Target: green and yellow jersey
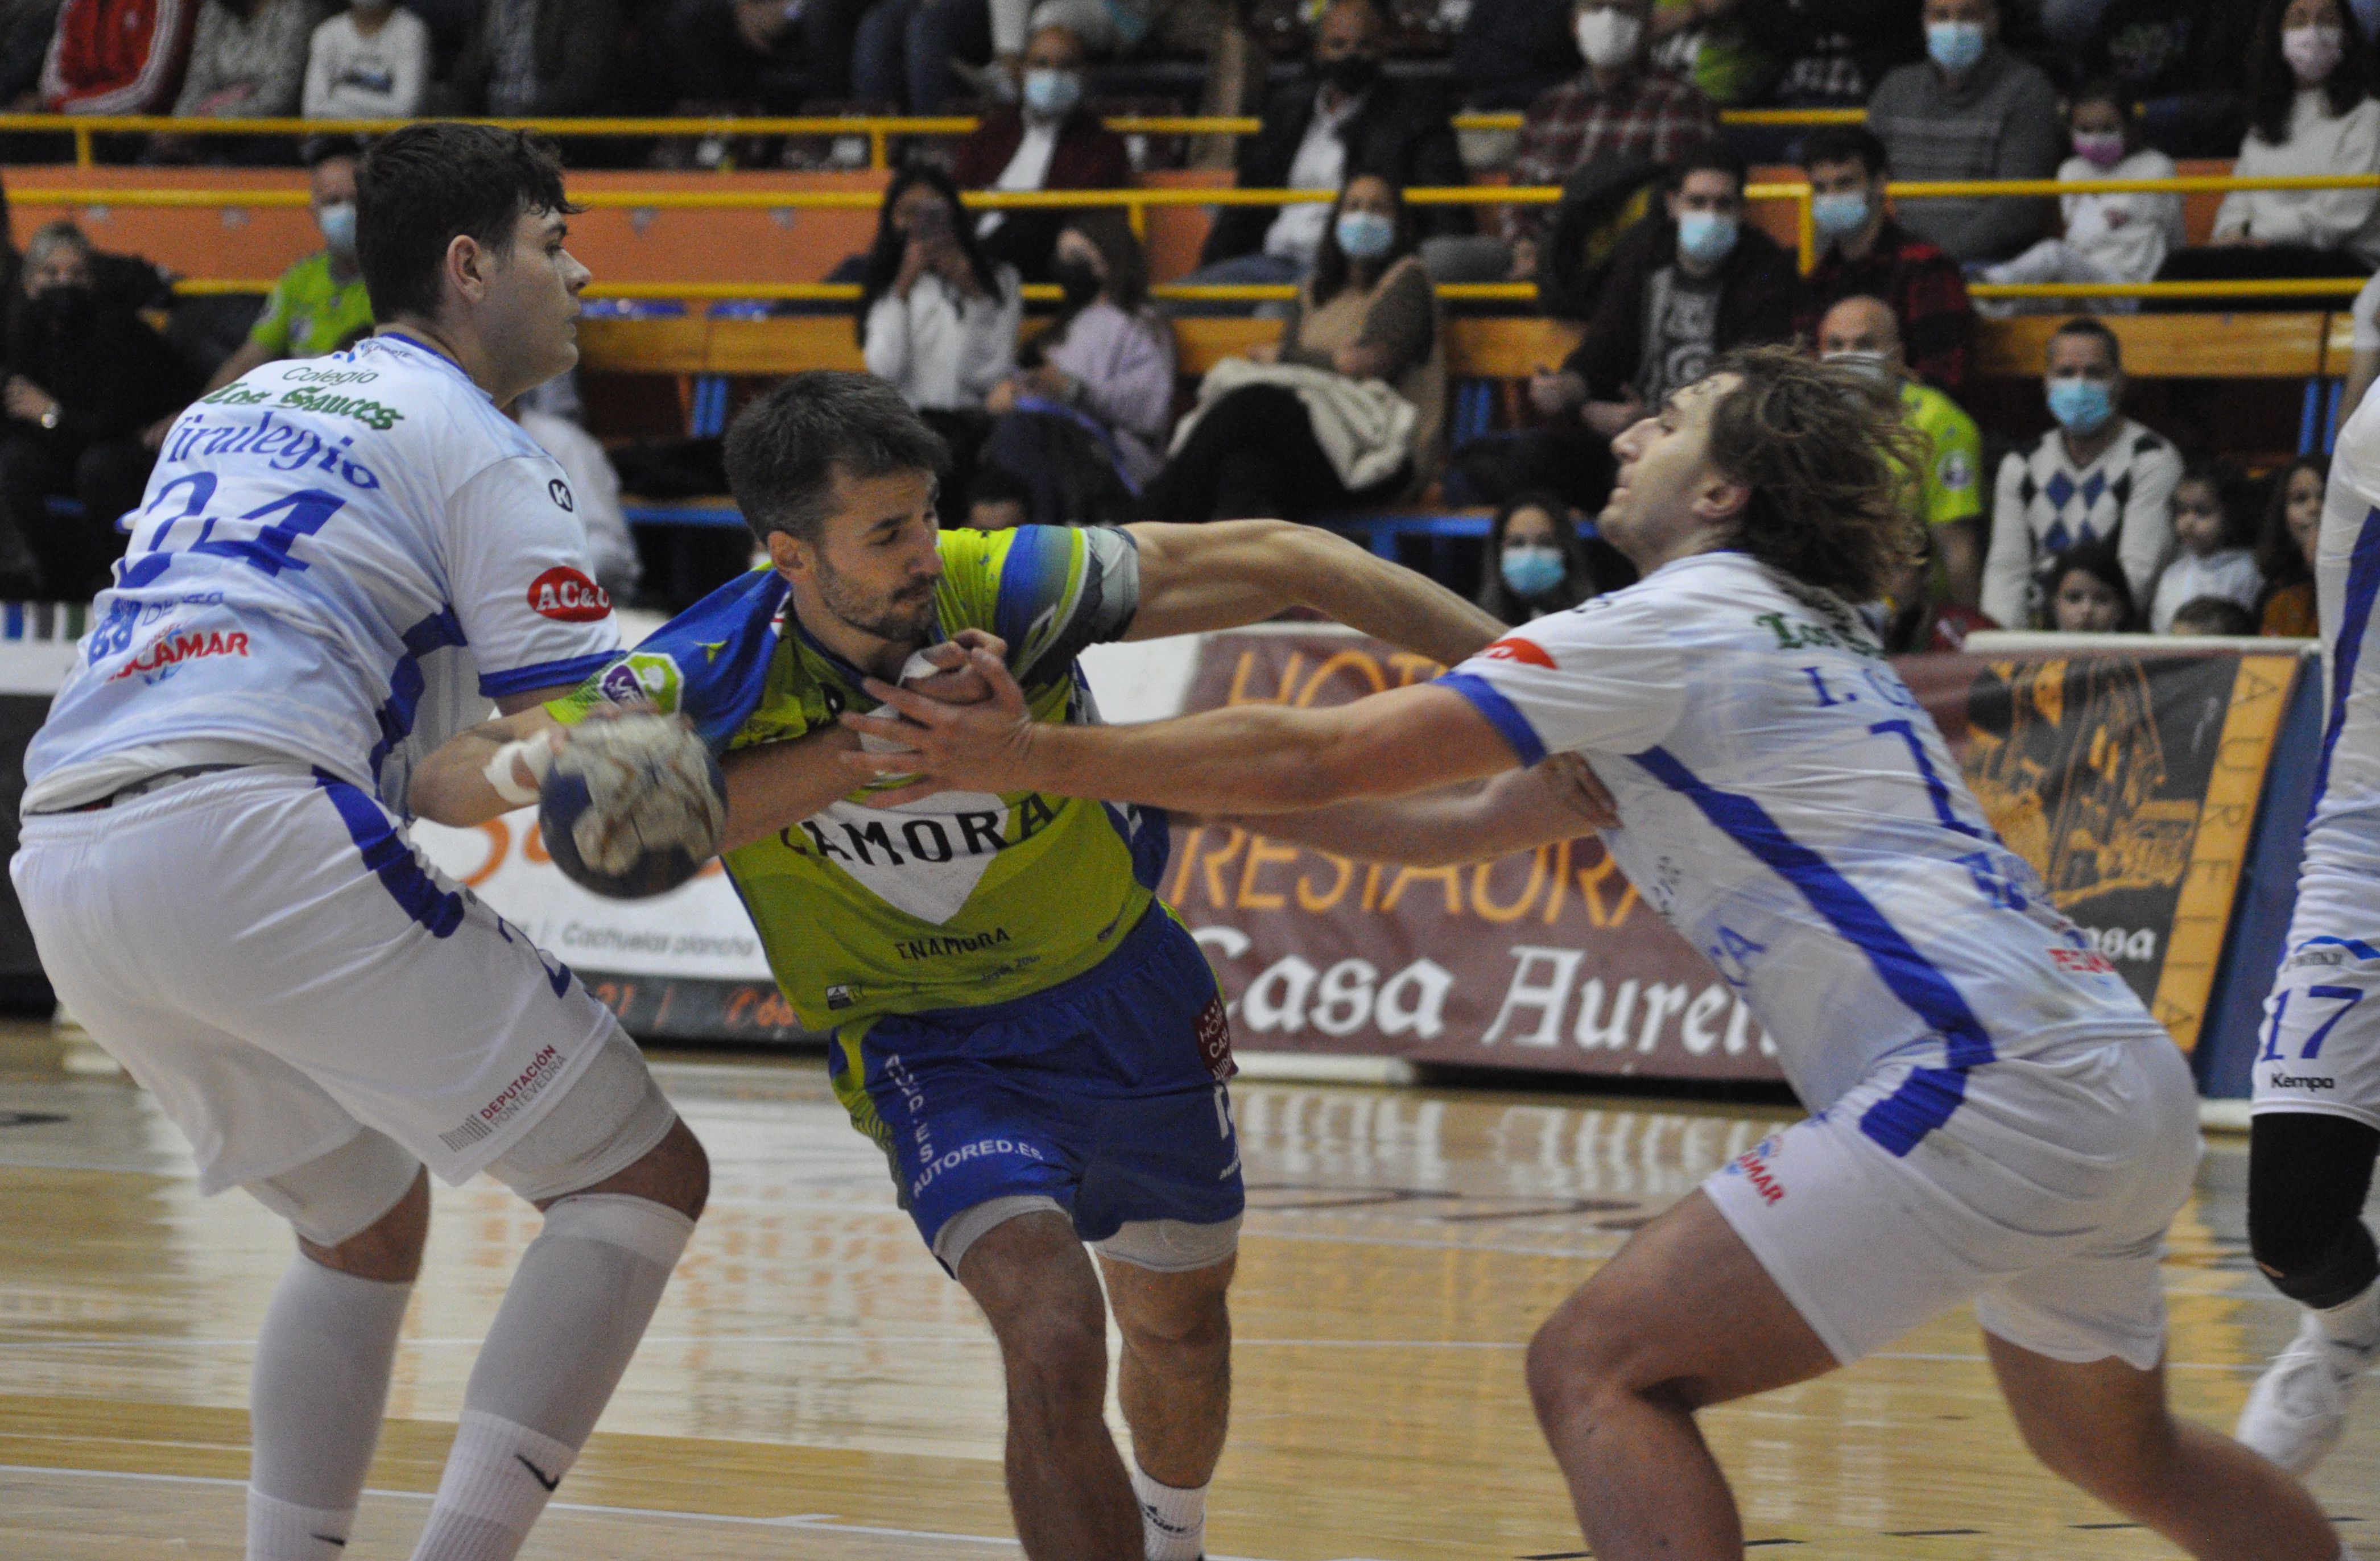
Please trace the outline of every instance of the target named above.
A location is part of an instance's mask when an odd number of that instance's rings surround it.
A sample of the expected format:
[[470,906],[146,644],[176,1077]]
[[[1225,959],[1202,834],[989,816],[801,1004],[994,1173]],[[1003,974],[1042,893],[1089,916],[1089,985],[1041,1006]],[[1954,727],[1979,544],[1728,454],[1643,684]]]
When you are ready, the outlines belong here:
[[358,332],[369,332],[375,322],[360,273],[343,282],[333,275],[328,251],[319,251],[296,262],[277,280],[249,334],[249,340],[277,357],[312,358],[331,353]]
[[1985,508],[1980,485],[1982,445],[1977,424],[1943,392],[1911,378],[1900,386],[1905,420],[1929,441],[1925,470],[1919,484],[1919,514],[1929,527],[1981,518]]
[[[1169,846],[1162,813],[1038,793],[942,793],[889,810],[866,805],[874,783],[722,860],[756,925],[776,980],[805,1026],[856,1037],[875,1017],[999,1004],[1045,989],[1096,966],[1149,908]],[[843,711],[875,709],[856,669],[807,633],[792,615],[784,579],[762,569],[722,587],[548,709],[567,725],[599,703],[649,701],[662,712],[685,714],[717,754],[787,740],[832,724]],[[938,542],[944,569],[936,598],[941,636],[975,627],[999,635],[1037,720],[1078,723],[1098,718],[1075,659],[1086,646],[1123,636],[1138,604],[1138,552],[1123,530],[1026,527],[1007,532],[944,531]]]

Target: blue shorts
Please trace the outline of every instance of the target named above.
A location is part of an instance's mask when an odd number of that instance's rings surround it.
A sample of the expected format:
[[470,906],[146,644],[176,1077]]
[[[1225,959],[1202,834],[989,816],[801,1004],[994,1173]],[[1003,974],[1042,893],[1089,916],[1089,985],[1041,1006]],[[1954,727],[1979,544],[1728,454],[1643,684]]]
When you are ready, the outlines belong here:
[[[929,1247],[951,1217],[996,1199],[1046,1196],[1066,1211],[1085,1241],[1104,1241],[1128,1222],[1174,1221],[1205,1226],[1236,1219],[1245,1201],[1225,1080],[1232,1070],[1222,996],[1200,947],[1163,908],[1156,905],[1098,967],[1039,993],[1000,1005],[880,1018],[856,1045],[865,1083],[903,1199]],[[830,1047],[831,1071],[848,1073],[847,1045]]]

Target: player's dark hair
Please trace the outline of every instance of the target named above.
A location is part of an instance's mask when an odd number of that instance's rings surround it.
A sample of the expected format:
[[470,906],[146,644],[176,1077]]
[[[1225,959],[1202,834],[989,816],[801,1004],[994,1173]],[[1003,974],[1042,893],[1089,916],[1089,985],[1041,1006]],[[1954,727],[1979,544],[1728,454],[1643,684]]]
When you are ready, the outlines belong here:
[[455,238],[468,235],[501,261],[508,260],[517,222],[527,213],[577,213],[565,195],[563,168],[552,143],[530,132],[445,121],[429,121],[407,127],[377,141],[365,156],[358,174],[358,259],[375,319],[386,323],[405,313],[434,318],[440,307],[445,254]]
[[1807,585],[1831,591],[1855,605],[1881,598],[1890,575],[1913,558],[1921,525],[1908,501],[1908,472],[1923,469],[1924,439],[1904,419],[1897,385],[1804,358],[1791,347],[1740,348],[1725,356],[1711,371],[1741,381],[1711,409],[1707,445],[1710,460],[1722,473],[1750,489],[1734,545]]
[[948,465],[948,447],[889,383],[865,373],[815,369],[794,374],[743,409],[725,436],[724,463],[730,487],[747,523],[764,545],[771,532],[783,531],[816,545],[833,509],[837,470],[861,481],[903,472],[939,473]]
[[1871,178],[1888,170],[1889,152],[1882,140],[1864,126],[1822,126],[1813,130],[1803,142],[1801,163],[1806,169],[1819,165],[1858,161]]

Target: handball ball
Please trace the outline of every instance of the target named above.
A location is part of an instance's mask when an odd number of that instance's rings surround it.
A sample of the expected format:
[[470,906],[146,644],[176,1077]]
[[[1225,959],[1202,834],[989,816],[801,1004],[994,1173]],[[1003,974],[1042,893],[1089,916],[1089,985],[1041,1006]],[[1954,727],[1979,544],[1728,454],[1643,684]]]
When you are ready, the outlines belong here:
[[726,819],[726,790],[721,768],[697,736],[673,718],[634,713],[577,726],[540,787],[540,827],[548,855],[568,879],[597,895],[624,900],[656,896],[686,883],[722,848]]

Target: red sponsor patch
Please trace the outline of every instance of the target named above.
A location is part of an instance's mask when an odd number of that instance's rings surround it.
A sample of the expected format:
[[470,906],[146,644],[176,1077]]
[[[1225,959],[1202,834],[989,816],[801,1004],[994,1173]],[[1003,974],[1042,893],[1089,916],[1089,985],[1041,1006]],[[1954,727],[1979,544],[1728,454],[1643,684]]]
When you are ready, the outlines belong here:
[[592,622],[609,616],[613,608],[607,593],[600,585],[574,568],[559,565],[539,576],[528,587],[526,599],[531,610],[551,619],[566,622]]
[[1556,664],[1544,649],[1533,641],[1518,636],[1510,636],[1494,642],[1478,653],[1482,658],[1520,662],[1549,669],[1554,668]]
[[1211,999],[1195,1020],[1194,1029],[1202,1059],[1218,1083],[1226,1081],[1238,1071],[1232,1055],[1230,1026],[1223,1000],[1219,994]]
[[230,655],[244,658],[249,655],[249,637],[244,632],[195,630],[170,634],[146,647],[109,677],[109,681],[161,671],[186,660]]

